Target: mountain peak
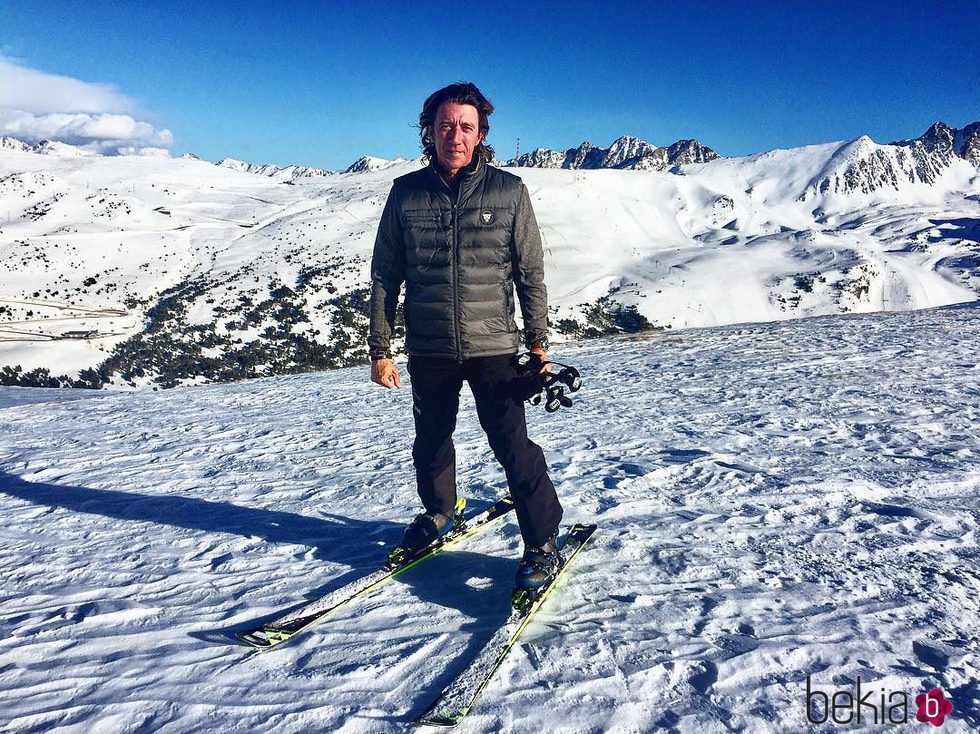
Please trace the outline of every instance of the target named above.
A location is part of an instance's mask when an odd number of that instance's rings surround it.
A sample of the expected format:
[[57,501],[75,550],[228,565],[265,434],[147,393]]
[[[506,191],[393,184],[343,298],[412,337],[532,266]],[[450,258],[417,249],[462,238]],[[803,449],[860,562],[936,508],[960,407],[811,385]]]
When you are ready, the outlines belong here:
[[250,166],[254,166],[256,164],[250,164],[238,159],[226,157],[214,164],[220,167],[229,168],[235,170],[247,170]]
[[0,139],[0,149],[17,151],[18,152],[31,152],[32,148],[30,145],[16,138],[8,136],[2,136]]
[[406,159],[400,158],[390,160],[372,156],[363,156],[357,160],[345,169],[342,173],[361,173],[379,171],[384,170],[400,163],[404,163]]
[[841,145],[819,175],[813,179],[807,187],[806,192],[830,193],[870,193],[884,189],[898,190],[909,184],[935,184],[955,162],[958,157],[980,168],[980,122],[972,123],[961,130],[952,128],[942,121],[936,121],[920,137],[878,145],[867,134]]
[[966,160],[979,169],[980,169],[980,121],[968,124],[960,130],[956,131],[953,144],[956,155]]
[[248,173],[286,180],[292,180],[298,178],[304,178],[325,176],[329,174],[327,170],[308,166],[292,165],[281,167],[274,164],[255,164],[228,157],[214,164],[217,166]]
[[704,163],[719,158],[718,154],[714,151],[695,139],[683,139],[675,142],[666,150],[671,166],[699,163]]
[[955,131],[943,122],[939,121],[929,127],[927,131],[919,138],[927,149],[932,150],[945,150],[952,151]]
[[942,121],[937,121],[931,125],[923,136],[923,137],[934,136],[939,134],[948,135],[952,133],[952,128]]
[[55,155],[76,157],[96,155],[89,151],[67,143],[52,140],[44,139],[31,148],[32,151],[44,155]]
[[623,135],[612,142],[608,148],[601,148],[588,141],[562,152],[546,148],[537,148],[503,164],[512,167],[524,167],[578,169],[593,169],[606,168],[640,170],[668,170],[676,166],[692,163],[702,163],[719,157],[716,153],[696,140],[690,139],[680,140],[668,147],[659,147],[631,135]]

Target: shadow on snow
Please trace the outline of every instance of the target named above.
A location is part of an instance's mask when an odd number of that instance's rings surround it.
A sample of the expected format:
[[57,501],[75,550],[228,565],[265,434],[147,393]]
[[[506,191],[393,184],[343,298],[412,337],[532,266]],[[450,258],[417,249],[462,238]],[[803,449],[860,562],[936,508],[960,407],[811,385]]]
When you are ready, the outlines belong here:
[[[29,482],[8,473],[0,473],[0,493],[38,505],[117,520],[160,524],[212,534],[224,532],[271,542],[311,546],[318,560],[348,565],[351,570],[304,594],[295,608],[329,593],[382,564],[388,549],[400,539],[404,525],[382,520],[362,520],[324,513],[319,517],[175,495],[154,495],[123,491]],[[420,600],[456,609],[471,619],[460,631],[472,631],[470,641],[453,650],[465,662],[509,613],[509,585],[517,560],[448,551],[394,579],[409,586]],[[243,625],[192,635],[208,641],[228,641],[237,632],[256,627],[286,612],[286,608]],[[469,585],[469,579],[475,576],[486,579],[481,589]]]

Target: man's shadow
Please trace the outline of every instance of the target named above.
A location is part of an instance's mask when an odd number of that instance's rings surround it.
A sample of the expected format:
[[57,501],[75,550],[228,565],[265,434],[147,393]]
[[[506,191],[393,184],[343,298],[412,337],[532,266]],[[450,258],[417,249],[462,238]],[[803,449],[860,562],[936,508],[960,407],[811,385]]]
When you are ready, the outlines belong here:
[[[154,495],[123,491],[29,482],[8,473],[0,472],[0,493],[38,505],[124,521],[147,522],[199,531],[206,534],[225,533],[261,538],[272,543],[305,545],[314,549],[314,558],[348,566],[348,571],[316,588],[307,590],[293,609],[322,596],[383,565],[387,551],[400,540],[405,525],[382,520],[363,520],[325,513],[319,517],[175,495]],[[437,578],[415,578],[422,566],[399,576],[398,580],[408,582],[421,598],[452,606],[473,617],[499,616],[500,609],[486,607],[486,596],[450,584],[457,593],[438,593],[440,582]],[[290,610],[281,608],[276,613],[234,627],[196,635],[204,639],[220,638],[225,641],[236,633],[259,626]],[[440,559],[443,574],[452,575],[450,559],[444,556]]]
[[[381,520],[364,520],[324,513],[323,517],[312,517],[294,513],[175,495],[154,495],[123,491],[29,482],[10,474],[0,472],[0,493],[38,505],[124,521],[147,522],[199,531],[206,534],[224,533],[259,538],[274,543],[305,545],[313,549],[315,558],[348,566],[350,570],[319,587],[306,591],[296,606],[326,594],[383,562],[385,548],[397,542],[402,529],[398,524]],[[243,628],[219,631],[229,635]],[[269,620],[257,619],[254,626]],[[257,577],[257,586],[263,582]]]

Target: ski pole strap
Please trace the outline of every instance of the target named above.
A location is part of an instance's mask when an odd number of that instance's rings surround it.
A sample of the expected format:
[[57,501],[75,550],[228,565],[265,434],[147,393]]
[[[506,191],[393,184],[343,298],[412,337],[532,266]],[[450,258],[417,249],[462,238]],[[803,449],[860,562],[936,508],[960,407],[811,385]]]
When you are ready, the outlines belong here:
[[[515,354],[512,363],[517,371],[520,382],[520,395],[533,406],[541,405],[543,393],[546,412],[555,412],[561,407],[571,407],[573,402],[564,392],[577,392],[582,386],[581,375],[576,368],[559,362],[542,360],[540,354],[531,352]],[[546,366],[558,366],[560,370],[545,369]]]

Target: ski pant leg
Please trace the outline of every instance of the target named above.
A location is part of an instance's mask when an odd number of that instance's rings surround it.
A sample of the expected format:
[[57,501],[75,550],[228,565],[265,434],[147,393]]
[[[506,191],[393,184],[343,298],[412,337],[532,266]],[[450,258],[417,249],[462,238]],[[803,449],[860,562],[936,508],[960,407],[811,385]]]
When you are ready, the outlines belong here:
[[480,422],[496,458],[504,469],[523,538],[528,546],[539,547],[557,528],[562,516],[562,508],[549,476],[543,450],[530,440],[527,434],[526,417],[518,373],[511,361],[511,354],[470,359],[465,363],[466,377],[473,393]]
[[450,360],[410,356],[408,366],[412,388],[414,421],[416,434],[413,449],[413,460],[416,472],[418,494],[426,511],[451,515],[456,501],[455,453],[452,437],[455,428],[462,380],[461,370],[455,362]]

